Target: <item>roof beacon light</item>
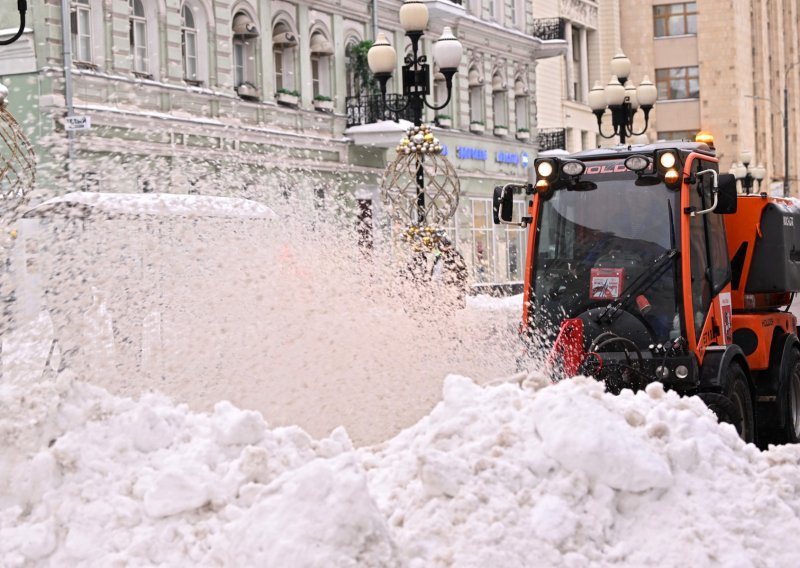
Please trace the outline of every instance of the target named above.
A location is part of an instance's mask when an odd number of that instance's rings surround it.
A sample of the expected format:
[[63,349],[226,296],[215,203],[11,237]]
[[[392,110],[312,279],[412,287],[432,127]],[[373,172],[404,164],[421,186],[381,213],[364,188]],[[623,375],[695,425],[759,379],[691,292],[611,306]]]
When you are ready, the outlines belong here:
[[549,161],[540,161],[537,166],[537,174],[542,178],[549,178],[554,173],[554,169],[553,164]]
[[676,161],[676,157],[674,153],[670,152],[663,152],[660,157],[660,166],[666,169],[671,168],[675,165]]
[[705,143],[710,149],[715,149],[714,140],[714,136],[709,132],[705,131],[701,131],[697,133],[695,138],[695,142],[701,143]]
[[583,174],[585,170],[585,165],[581,162],[576,160],[574,161],[569,161],[562,163],[561,171],[569,176],[575,177],[579,176]]
[[649,167],[651,163],[651,159],[646,156],[640,155],[634,155],[627,158],[624,163],[625,167],[629,170],[637,173],[641,173]]

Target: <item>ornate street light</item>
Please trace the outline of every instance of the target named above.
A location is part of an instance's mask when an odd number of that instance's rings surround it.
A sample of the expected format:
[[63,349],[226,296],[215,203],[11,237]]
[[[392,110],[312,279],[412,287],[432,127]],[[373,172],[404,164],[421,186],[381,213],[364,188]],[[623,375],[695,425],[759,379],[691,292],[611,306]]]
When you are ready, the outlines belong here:
[[730,171],[741,184],[741,193],[748,194],[752,192],[754,181],[757,181],[760,189],[762,181],[766,173],[766,168],[761,164],[751,166],[752,156],[750,152],[746,150],[741,152],[740,157],[740,163],[736,163],[732,164]]
[[[412,52],[406,56],[402,68],[402,83],[403,103],[395,106],[386,102],[387,83],[395,67],[397,54],[383,33],[379,33],[368,53],[368,64],[380,87],[382,108],[396,114],[411,109],[413,125],[397,149],[397,158],[388,166],[382,189],[384,201],[389,205],[392,216],[400,223],[421,227],[428,221],[442,223],[454,215],[459,193],[459,184],[454,170],[442,153],[439,141],[422,121],[424,106],[434,110],[445,108],[451,100],[453,75],[457,72],[463,53],[463,46],[456,38],[449,27],[444,27],[443,33],[433,46],[433,59],[446,81],[446,99],[442,104],[429,103],[427,97],[430,93],[430,68],[427,57],[419,54],[419,43],[428,24],[428,6],[419,0],[405,0],[399,11],[400,24],[411,41]],[[425,177],[429,180],[426,188]]]
[[[636,87],[628,78],[631,68],[631,62],[625,55],[620,53],[613,58],[611,62],[612,77],[604,89],[598,80],[589,93],[589,105],[597,118],[599,132],[602,137],[608,139],[619,137],[620,144],[625,144],[627,138],[644,134],[648,127],[649,115],[656,101],[658,92],[654,84],[645,75],[640,85]],[[607,108],[611,111],[612,119],[613,133],[608,135],[604,134],[602,128],[602,118]],[[634,132],[634,121],[636,113],[641,107],[644,117],[644,126],[640,132]]]

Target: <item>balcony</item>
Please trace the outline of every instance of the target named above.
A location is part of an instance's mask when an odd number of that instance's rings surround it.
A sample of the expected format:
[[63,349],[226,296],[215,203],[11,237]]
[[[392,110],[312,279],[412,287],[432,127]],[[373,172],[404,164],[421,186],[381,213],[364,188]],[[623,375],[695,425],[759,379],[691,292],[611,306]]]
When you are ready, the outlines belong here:
[[566,20],[562,18],[542,18],[538,19],[534,19],[531,32],[531,35],[543,41],[556,40],[565,40],[565,30]]
[[[413,121],[412,112],[410,106],[402,112],[398,113],[394,113],[384,108],[380,95],[371,95],[369,96],[363,96],[347,97],[345,101],[346,111],[346,124],[347,128],[356,126],[365,125],[388,120],[396,122],[401,119]],[[405,105],[406,99],[403,95],[395,94],[387,94],[386,99],[389,106],[396,107]]]
[[538,148],[540,152],[559,149],[564,150],[566,149],[566,130],[563,128],[541,128],[538,130],[537,141]]

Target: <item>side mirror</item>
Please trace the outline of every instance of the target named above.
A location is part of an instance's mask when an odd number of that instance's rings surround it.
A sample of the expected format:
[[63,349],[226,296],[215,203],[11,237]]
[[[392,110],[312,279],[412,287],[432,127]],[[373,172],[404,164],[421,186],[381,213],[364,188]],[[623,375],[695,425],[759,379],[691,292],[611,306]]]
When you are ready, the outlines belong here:
[[716,206],[714,212],[718,214],[731,214],[736,213],[738,200],[736,184],[736,177],[732,174],[720,174],[718,188],[718,201]]
[[503,223],[508,224],[512,223],[513,213],[513,190],[507,186],[497,186],[494,188],[493,201],[493,218],[494,224],[499,224]]

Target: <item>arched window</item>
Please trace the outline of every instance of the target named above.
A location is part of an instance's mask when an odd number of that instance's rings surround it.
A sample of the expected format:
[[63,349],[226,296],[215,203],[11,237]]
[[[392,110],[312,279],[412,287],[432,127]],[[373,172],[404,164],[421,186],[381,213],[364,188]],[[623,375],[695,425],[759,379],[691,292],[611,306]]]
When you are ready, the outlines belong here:
[[275,76],[274,80],[276,92],[296,93],[296,55],[297,40],[296,36],[288,25],[283,22],[278,22],[273,29],[273,48],[274,68]]
[[508,97],[505,80],[500,73],[495,73],[492,78],[492,99],[494,128],[508,128]]
[[234,86],[239,96],[243,98],[254,99],[260,98],[260,94],[257,86],[256,71],[255,39],[259,34],[252,17],[244,11],[238,11],[234,17],[233,22]]
[[331,96],[331,76],[332,56],[334,52],[333,45],[322,32],[316,31],[311,35],[310,46],[313,95],[315,100],[329,100]]
[[89,0],[76,0],[71,10],[71,25],[72,45],[73,55],[76,62],[91,63],[92,59],[91,9]]
[[469,97],[470,123],[483,125],[484,121],[484,106],[483,79],[476,67],[472,67],[469,71],[468,75]]
[[130,50],[132,61],[133,72],[147,75],[149,73],[147,26],[144,7],[141,0],[129,0],[129,20],[130,24],[129,31]]
[[198,56],[197,29],[195,23],[195,19],[191,9],[187,4],[184,4],[181,11],[182,22],[181,37],[184,77],[187,81],[198,82]]
[[515,124],[517,132],[529,132],[530,126],[530,111],[528,94],[528,90],[521,78],[517,78],[514,85],[515,119]]

